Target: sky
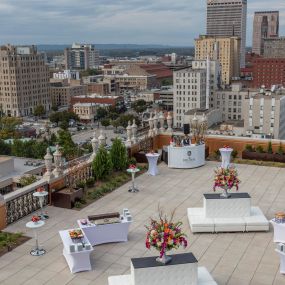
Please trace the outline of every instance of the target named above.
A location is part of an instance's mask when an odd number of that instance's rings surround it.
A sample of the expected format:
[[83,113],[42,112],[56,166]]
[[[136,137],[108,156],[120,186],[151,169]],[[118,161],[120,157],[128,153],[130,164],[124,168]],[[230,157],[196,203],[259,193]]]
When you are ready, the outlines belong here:
[[[205,34],[206,30],[205,24],[206,20],[206,0],[88,0],[0,0],[0,44],[10,43],[15,44],[69,44],[73,42],[78,42],[108,44],[112,43],[139,44],[158,44],[178,46],[193,46],[194,38],[201,34]],[[251,46],[253,15],[254,11],[271,10],[280,10],[280,34],[285,36],[285,0],[248,0],[247,33],[247,45]]]

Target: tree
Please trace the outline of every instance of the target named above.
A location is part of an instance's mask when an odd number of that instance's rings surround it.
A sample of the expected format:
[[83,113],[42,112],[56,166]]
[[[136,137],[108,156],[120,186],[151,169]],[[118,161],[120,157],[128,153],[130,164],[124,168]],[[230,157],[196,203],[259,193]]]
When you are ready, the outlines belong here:
[[110,157],[110,155],[104,147],[104,146],[101,145],[99,149],[93,162],[92,166],[96,179],[99,180],[106,178],[111,172],[112,168],[112,163]]
[[52,111],[57,112],[58,110],[58,106],[57,105],[53,103],[51,109]]
[[101,125],[105,127],[105,128],[109,126],[110,124],[110,120],[108,119],[104,119],[102,120],[101,121]]
[[166,78],[164,79],[163,79],[161,83],[163,87],[164,86],[168,86],[173,85],[173,79],[171,78]]
[[111,124],[114,128],[115,126],[116,131],[117,129],[120,125],[120,123],[118,119],[116,120],[111,121]]
[[78,152],[77,146],[75,144],[72,139],[71,135],[68,131],[64,130],[60,130],[58,133],[58,137],[57,142],[62,148],[63,156],[67,158],[69,160],[74,158]]
[[136,121],[136,123],[139,127],[140,123],[140,120],[135,116],[131,114],[125,114],[121,115],[118,119],[119,126],[121,126],[125,128],[128,126],[128,121],[131,121],[132,124],[134,118]]
[[0,138],[3,139],[16,138],[18,135],[16,128],[16,126],[21,124],[22,122],[23,121],[19,118],[3,116],[1,117],[0,118]]
[[99,107],[97,110],[97,119],[100,120],[103,118],[105,118],[108,114],[107,110],[105,108]]
[[127,163],[128,158],[127,153],[126,147],[125,146],[119,138],[116,138],[113,142],[110,152],[110,155],[113,167],[115,171],[125,170]]
[[137,113],[141,113],[145,111],[147,108],[146,101],[142,99],[141,99],[139,100],[138,100],[133,103],[132,102],[132,107]]
[[0,155],[11,155],[11,146],[10,144],[6,144],[3,140],[0,139]]
[[71,120],[78,121],[80,120],[78,116],[78,115],[73,112],[69,111],[62,111],[64,112],[59,112],[51,113],[49,117],[50,121],[57,124],[61,123],[61,127],[64,129],[67,129],[69,125],[69,121]]
[[34,116],[38,116],[39,117],[44,115],[46,111],[45,110],[44,106],[43,105],[39,105],[34,108],[34,113],[33,111]]

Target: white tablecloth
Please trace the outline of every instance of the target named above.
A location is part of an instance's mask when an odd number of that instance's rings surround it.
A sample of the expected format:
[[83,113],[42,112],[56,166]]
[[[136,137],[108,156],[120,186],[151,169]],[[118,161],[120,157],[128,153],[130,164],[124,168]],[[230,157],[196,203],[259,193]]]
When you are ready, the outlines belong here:
[[[83,251],[80,251],[70,252],[70,245],[77,245],[72,240],[69,235],[69,230],[65,230],[59,232],[61,238],[64,246],[63,253],[64,256],[67,262],[71,272],[74,273],[84,271],[88,271],[92,269],[90,259],[90,255],[93,250],[93,247],[89,250],[83,249]],[[83,240],[85,244],[90,244],[89,240],[84,236]]]
[[97,225],[93,224],[89,225],[82,225],[79,219],[77,222],[80,227],[88,239],[89,241],[93,246],[96,245],[107,243],[118,242],[124,242],[128,241],[128,237],[129,227],[131,223],[131,222],[125,219],[118,223],[109,224],[101,225]]
[[153,153],[149,153],[147,154],[146,155],[146,156],[148,160],[149,165],[148,174],[153,175],[151,176],[156,176],[158,174],[158,170],[157,163],[159,156],[159,154],[157,153],[151,154]]
[[232,148],[220,148],[219,150],[221,154],[222,159],[222,163],[221,167],[223,168],[227,168],[230,164],[231,156],[231,154],[233,150]]
[[285,245],[285,223],[277,223],[273,220],[270,221],[274,228],[274,242],[279,243],[284,243]]
[[280,251],[276,249],[276,251],[279,255],[280,259],[280,272],[281,274],[285,274],[285,253]]

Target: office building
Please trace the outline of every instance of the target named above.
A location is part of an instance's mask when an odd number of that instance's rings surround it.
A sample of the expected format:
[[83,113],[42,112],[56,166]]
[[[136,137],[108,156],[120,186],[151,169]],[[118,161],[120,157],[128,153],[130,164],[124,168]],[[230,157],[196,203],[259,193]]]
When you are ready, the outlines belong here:
[[184,119],[184,114],[188,111],[194,109],[206,109],[206,89],[207,69],[198,69],[186,68],[184,69],[175,71],[173,78],[173,106],[174,126],[179,128],[183,127]]
[[265,39],[264,42],[264,52],[263,56],[266,58],[285,58],[285,37],[278,37],[280,38]]
[[38,53],[35,46],[16,46],[6,45],[0,47],[0,105],[3,112],[8,116],[18,117],[32,115],[36,106],[42,105],[46,111],[49,111],[51,107],[51,103],[49,91],[49,70],[45,63],[44,56]]
[[224,37],[228,37],[235,36],[241,38],[240,45],[240,67],[245,67],[246,35],[246,30],[247,8],[247,0],[207,0],[207,36]]
[[258,12],[255,12],[254,17],[253,25],[252,46],[252,52],[259,55],[263,55],[264,49],[264,40],[267,39],[275,38],[279,36],[279,11],[262,11]]
[[80,44],[74,43],[71,48],[66,48],[64,51],[66,69],[85,70],[97,68],[99,65],[99,52],[95,47],[94,45],[88,44]]
[[211,60],[217,60],[220,62],[221,74],[221,83],[225,85],[229,85],[233,77],[239,77],[240,61],[240,39],[236,37],[214,37],[210,36],[200,35],[199,39],[195,39],[195,60],[207,60],[208,57]]

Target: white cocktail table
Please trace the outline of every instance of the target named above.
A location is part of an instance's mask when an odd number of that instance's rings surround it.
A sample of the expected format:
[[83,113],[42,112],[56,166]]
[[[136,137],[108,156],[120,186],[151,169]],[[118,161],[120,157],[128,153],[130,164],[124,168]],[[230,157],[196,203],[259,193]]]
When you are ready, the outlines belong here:
[[157,162],[160,155],[157,153],[149,153],[147,154],[146,155],[146,156],[148,160],[149,165],[148,172],[149,175],[155,176],[159,173],[158,171]]
[[49,218],[48,216],[43,213],[43,205],[45,197],[49,194],[48,193],[47,191],[38,192],[38,191],[33,193],[33,196],[39,199],[40,206],[41,210],[41,215],[40,213],[41,220],[44,220]]
[[90,223],[87,219],[87,225],[82,225],[79,219],[77,222],[78,224],[81,229],[91,244],[93,246],[101,244],[117,242],[127,242],[128,240],[128,236],[129,228],[131,224],[131,221],[127,221],[127,217],[123,217],[125,218],[118,223],[114,223],[101,225],[96,225],[92,223]]
[[[80,241],[76,242],[72,240],[69,234],[69,230],[65,230],[61,231],[58,231],[64,246],[63,250],[63,254],[67,262],[71,272],[74,273],[84,271],[88,271],[92,269],[91,265],[90,256],[90,255],[93,250],[93,248],[90,243],[86,236],[84,236],[82,240],[84,245],[84,247],[83,247],[81,242]],[[75,249],[73,250],[75,251],[71,251],[71,248]],[[79,249],[80,246],[80,251]]]
[[35,248],[30,251],[30,254],[33,256],[40,256],[45,254],[47,252],[44,249],[40,248],[39,249],[38,238],[37,229],[43,226],[44,226],[45,222],[40,220],[41,221],[35,222],[31,221],[27,223],[26,222],[26,227],[34,230],[34,233],[36,244]]
[[270,222],[273,225],[274,229],[274,242],[279,243],[284,243],[285,245],[285,223],[276,223],[273,218]]
[[126,169],[128,170],[126,171],[132,175],[132,184],[129,190],[129,192],[139,192],[139,189],[135,187],[135,174],[140,171],[138,168],[132,169],[128,168],[130,169]]
[[221,154],[222,159],[222,163],[221,167],[224,168],[228,168],[228,167],[230,164],[231,154],[233,150],[232,148],[220,148],[219,150]]
[[280,260],[280,272],[281,274],[285,274],[285,252],[281,252],[280,250],[276,249],[274,250],[279,254]]

